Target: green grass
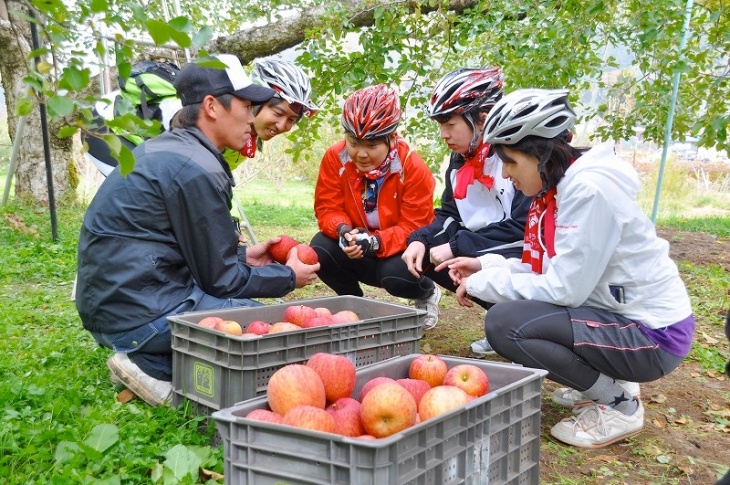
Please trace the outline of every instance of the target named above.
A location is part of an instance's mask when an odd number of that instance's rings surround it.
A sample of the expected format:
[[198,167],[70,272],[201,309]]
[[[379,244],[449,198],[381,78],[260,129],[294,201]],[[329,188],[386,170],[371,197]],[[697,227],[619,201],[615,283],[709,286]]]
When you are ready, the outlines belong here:
[[[75,273],[77,236],[84,210],[81,206],[59,208],[58,216],[59,239],[53,242],[47,208],[19,207],[11,203],[0,208],[0,333],[0,456],[0,482],[13,484],[78,483],[164,483],[196,483],[200,483],[197,472],[199,466],[223,473],[221,449],[207,447],[212,434],[197,431],[202,420],[188,409],[150,408],[140,401],[119,405],[105,363],[111,351],[99,347],[82,327],[70,296]],[[247,183],[238,193],[259,240],[285,232],[302,241],[308,241],[317,230],[311,207],[312,188],[297,182],[277,189],[269,185]],[[698,268],[682,264],[680,270],[687,283],[699,318],[720,322],[719,313],[727,304],[728,278],[720,268]],[[701,230],[728,237],[728,221],[718,218],[702,220],[662,219],[661,223],[687,230]],[[430,342],[434,351],[448,353],[450,344],[461,349],[480,336],[473,328],[458,335],[444,335]],[[719,369],[724,358],[718,349],[697,344],[692,356],[708,368]],[[315,286],[299,290],[297,298],[306,298],[323,288]]]

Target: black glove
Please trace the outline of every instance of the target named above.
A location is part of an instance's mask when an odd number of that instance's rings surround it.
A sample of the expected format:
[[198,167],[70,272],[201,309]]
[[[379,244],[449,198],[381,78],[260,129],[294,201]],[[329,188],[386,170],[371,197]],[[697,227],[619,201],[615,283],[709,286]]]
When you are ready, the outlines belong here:
[[349,246],[349,241],[344,236],[349,233],[353,229],[348,225],[344,223],[338,225],[337,230],[339,242],[339,246],[344,249],[345,247]]
[[380,247],[380,238],[376,235],[369,235],[367,232],[363,233],[356,234],[355,239],[357,245],[361,247],[364,255],[372,255],[378,251]]

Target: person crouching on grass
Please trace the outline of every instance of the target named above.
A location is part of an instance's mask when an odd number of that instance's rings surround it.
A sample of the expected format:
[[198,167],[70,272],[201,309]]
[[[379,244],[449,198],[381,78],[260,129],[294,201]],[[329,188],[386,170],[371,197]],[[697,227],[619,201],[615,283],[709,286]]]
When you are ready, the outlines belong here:
[[400,254],[406,249],[408,235],[421,226],[428,225],[434,218],[433,198],[435,180],[424,161],[396,132],[401,116],[397,93],[381,83],[356,91],[344,103],[341,120],[345,131],[345,139],[331,146],[322,159],[315,191],[314,209],[320,231],[313,238],[310,244],[317,252],[320,264],[319,278],[339,295],[363,296],[362,283],[384,289],[393,296],[415,300],[416,306],[426,310],[425,328],[436,326],[440,293],[432,280],[410,274]]
[[526,196],[536,196],[528,214],[522,261],[489,255],[478,258],[457,258],[445,262],[436,269],[448,269],[458,287],[456,300],[470,307],[469,297],[496,303],[489,311],[490,342],[499,355],[524,366],[546,369],[550,379],[579,391],[588,403],[574,407],[572,415],[552,426],[551,436],[577,447],[600,448],[636,434],[644,427],[644,405],[621,385],[618,379],[645,383],[663,377],[678,367],[690,350],[695,328],[690,300],[675,263],[669,258],[669,244],[657,236],[655,228],[636,202],[639,180],[634,168],[614,156],[612,145],[603,144],[586,151],[574,148],[566,142],[566,131],[573,127],[576,116],[568,101],[568,90],[515,90],[495,105],[486,121],[485,142],[492,143],[503,163],[503,177],[510,179]]

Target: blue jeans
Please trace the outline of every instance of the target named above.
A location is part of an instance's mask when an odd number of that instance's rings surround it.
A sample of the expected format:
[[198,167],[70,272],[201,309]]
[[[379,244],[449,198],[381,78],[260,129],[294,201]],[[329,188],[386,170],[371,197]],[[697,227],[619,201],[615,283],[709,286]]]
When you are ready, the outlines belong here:
[[95,340],[103,347],[112,349],[116,352],[128,354],[131,361],[147,374],[154,378],[168,382],[172,380],[172,363],[171,330],[166,317],[186,312],[223,309],[227,308],[263,306],[257,301],[246,299],[218,298],[207,294],[201,289],[196,286],[191,295],[173,310],[142,326],[130,331],[111,334],[91,332]]

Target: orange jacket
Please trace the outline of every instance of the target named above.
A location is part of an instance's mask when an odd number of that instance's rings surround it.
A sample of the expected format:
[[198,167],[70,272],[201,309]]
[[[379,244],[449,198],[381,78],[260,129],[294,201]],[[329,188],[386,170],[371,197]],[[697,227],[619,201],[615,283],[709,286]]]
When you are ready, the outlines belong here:
[[[431,223],[434,218],[433,194],[435,187],[434,177],[421,157],[402,139],[398,138],[398,152],[379,190],[377,207],[381,229],[370,232],[379,236],[381,244],[376,257],[388,257],[404,251],[407,246],[407,237],[415,230]],[[362,182],[357,176],[356,168],[354,162],[349,162],[344,140],[331,146],[325,153],[321,163],[315,191],[314,208],[320,231],[331,239],[338,239],[337,227],[343,223],[353,227],[368,227],[362,201]]]

